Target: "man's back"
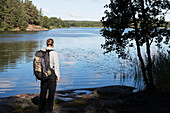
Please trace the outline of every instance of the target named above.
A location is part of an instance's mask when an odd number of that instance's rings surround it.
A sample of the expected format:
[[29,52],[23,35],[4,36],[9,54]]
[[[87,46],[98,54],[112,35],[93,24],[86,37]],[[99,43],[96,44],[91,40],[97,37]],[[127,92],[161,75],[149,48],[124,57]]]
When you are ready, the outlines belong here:
[[60,77],[59,64],[58,55],[56,51],[54,50],[52,49],[54,48],[51,48],[47,47],[47,50],[51,50],[53,51],[50,51],[49,56],[50,54],[50,64],[51,70],[52,68],[55,72],[55,76],[56,74],[57,78],[61,78]]

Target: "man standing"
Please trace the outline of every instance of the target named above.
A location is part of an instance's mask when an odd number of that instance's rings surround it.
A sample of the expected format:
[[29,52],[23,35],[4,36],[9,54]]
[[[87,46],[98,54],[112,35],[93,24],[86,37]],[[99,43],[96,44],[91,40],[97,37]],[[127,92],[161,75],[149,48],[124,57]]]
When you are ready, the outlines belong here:
[[[54,51],[53,46],[54,48],[54,43],[53,39],[48,39],[46,43],[47,44],[47,48],[44,48],[46,49],[44,50],[49,52],[50,64],[50,68],[52,69],[52,73],[46,81],[41,80],[41,84],[40,101],[40,113],[46,113],[47,110],[47,113],[52,113],[53,109],[53,103],[56,89],[56,85],[57,85],[56,81],[60,81],[60,77],[59,64],[58,55],[56,51]],[[47,90],[49,90],[48,93],[48,103],[47,105],[49,106],[46,106],[46,100]]]

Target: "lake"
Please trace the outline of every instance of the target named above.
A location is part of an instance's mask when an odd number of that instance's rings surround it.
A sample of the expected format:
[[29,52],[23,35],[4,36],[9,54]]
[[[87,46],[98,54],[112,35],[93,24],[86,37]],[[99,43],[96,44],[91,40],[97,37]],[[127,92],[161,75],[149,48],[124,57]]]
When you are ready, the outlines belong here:
[[134,80],[133,76],[126,76],[131,72],[130,63],[126,61],[119,59],[115,53],[103,54],[104,50],[100,48],[102,43],[103,45],[105,41],[104,37],[101,36],[100,31],[101,28],[64,28],[60,29],[54,29],[49,31],[31,32],[0,32],[0,97],[6,97],[15,95],[19,94],[32,93],[40,93],[40,82],[36,80],[33,74],[33,59],[35,52],[43,47],[46,47],[46,40],[49,38],[53,38],[55,43],[54,48],[58,53],[60,66],[61,80],[57,84],[57,90],[61,90],[83,88],[88,88],[104,86],[113,85],[121,85],[134,86]]

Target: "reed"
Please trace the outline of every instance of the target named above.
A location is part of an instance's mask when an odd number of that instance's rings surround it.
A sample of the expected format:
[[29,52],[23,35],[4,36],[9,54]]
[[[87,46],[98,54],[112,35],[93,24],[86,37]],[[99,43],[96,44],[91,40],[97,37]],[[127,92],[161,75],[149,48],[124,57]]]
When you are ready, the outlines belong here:
[[152,72],[153,70],[153,75],[155,83],[157,89],[162,90],[170,91],[170,54],[169,52],[161,51],[163,52],[158,52],[158,54],[153,56],[153,67]]

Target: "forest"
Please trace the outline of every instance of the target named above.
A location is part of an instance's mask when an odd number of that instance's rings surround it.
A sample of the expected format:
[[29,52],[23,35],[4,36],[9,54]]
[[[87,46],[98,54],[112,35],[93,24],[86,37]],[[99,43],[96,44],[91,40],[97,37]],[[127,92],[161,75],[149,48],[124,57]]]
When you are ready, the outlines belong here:
[[43,16],[43,14],[42,9],[36,9],[38,8],[34,5],[33,5],[32,1],[28,0],[0,0],[0,31],[9,31],[9,30],[18,28],[20,30],[24,31],[29,24],[35,25],[39,25],[45,28],[49,28],[48,29],[51,27],[56,28],[66,27],[69,27],[68,21],[64,21],[60,19],[62,18],[52,17]]
[[69,21],[70,27],[102,27],[102,23],[99,21],[77,21],[71,20]]
[[60,18],[55,17],[51,17],[43,16],[43,13],[41,8],[39,9],[29,0],[0,0],[0,31],[10,31],[14,29],[18,29],[18,31],[25,31],[28,26],[31,25],[38,25],[48,29],[58,28],[79,27],[101,27],[101,22],[82,21],[71,21],[63,20]]
[[[102,23],[99,21],[84,21],[66,20],[62,20],[61,18],[53,17],[43,16],[43,12],[41,8],[39,9],[33,4],[31,0],[0,0],[0,31],[10,31],[18,29],[18,31],[25,31],[28,26],[31,25],[36,25],[41,26],[44,28],[50,29],[57,28],[61,28],[78,27],[102,27]],[[168,22],[168,27],[170,27],[170,22]]]

